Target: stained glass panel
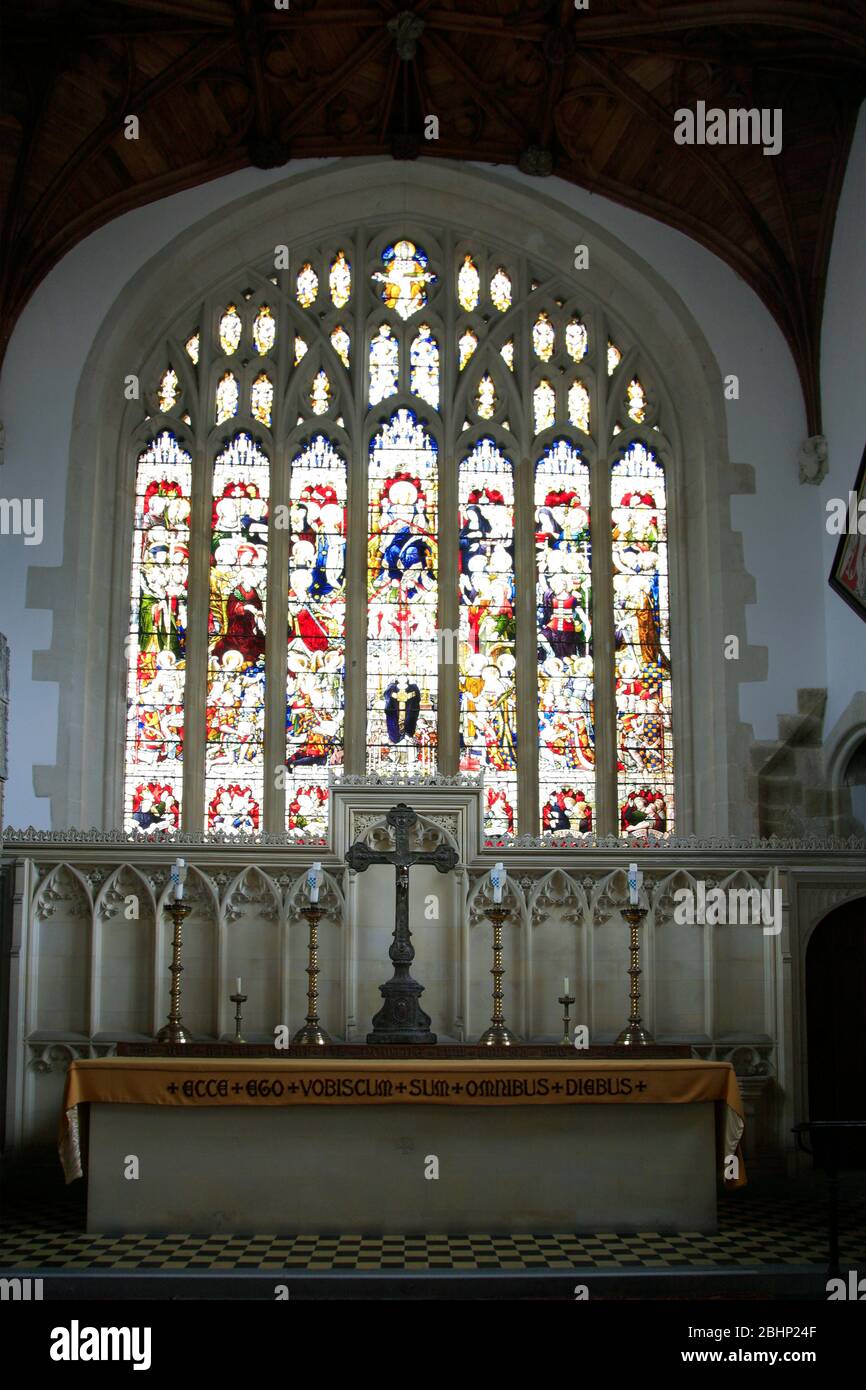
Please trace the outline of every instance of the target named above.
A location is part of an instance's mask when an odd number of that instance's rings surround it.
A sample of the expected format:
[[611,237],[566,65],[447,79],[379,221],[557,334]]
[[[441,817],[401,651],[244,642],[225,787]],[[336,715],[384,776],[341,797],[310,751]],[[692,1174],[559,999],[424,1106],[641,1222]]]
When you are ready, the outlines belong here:
[[235,416],[238,412],[239,394],[238,383],[233,373],[227,371],[220,380],[216,389],[215,420],[217,424],[221,424]]
[[311,408],[314,414],[318,416],[326,414],[330,405],[332,390],[328,376],[324,370],[320,370],[313,379],[310,390],[309,398]]
[[230,303],[226,308],[220,320],[219,327],[219,341],[222,352],[227,355],[232,355],[237,349],[240,342],[242,330],[242,322],[235,305]]
[[643,386],[637,378],[633,378],[627,388],[628,412],[629,418],[636,423],[643,423],[646,415],[647,401]]
[[673,748],[671,726],[671,680],[665,474],[654,452],[639,441],[632,443],[612,467],[611,500],[616,692],[618,798],[620,834],[641,837],[648,832],[665,833],[674,829]]
[[258,355],[267,355],[274,349],[276,338],[276,321],[268,305],[262,305],[257,313],[253,326],[253,341]]
[[411,241],[403,239],[383,251],[381,259],[384,270],[374,272],[372,278],[377,282],[381,299],[389,309],[394,309],[402,319],[407,320],[415,313],[425,307],[428,301],[427,286],[436,282],[437,276],[428,269],[428,258],[425,252]]
[[309,308],[314,304],[318,294],[318,277],[310,262],[306,262],[297,276],[296,287],[296,295],[299,305],[305,309]]
[[514,369],[514,340],[509,338],[502,346],[500,350],[500,354],[509,370],[513,373]]
[[457,295],[460,306],[465,312],[470,312],[477,307],[480,294],[480,277],[476,266],[471,256],[467,254],[459,271],[457,281]]
[[209,630],[207,676],[205,776],[206,831],[230,834],[251,833],[260,829],[264,781],[265,624],[268,528],[269,460],[248,434],[239,433],[219,452],[213,467]]
[[371,440],[369,460],[367,699],[367,772],[407,770],[425,774],[436,772],[437,741],[438,468],[437,445],[413,411],[400,408]]
[[192,458],[170,431],[164,431],[147,445],[137,461],[131,580],[130,630],[127,645],[127,713],[124,792],[124,829],[142,833],[179,830],[182,801],[182,774]]
[[622,355],[620,349],[609,339],[607,347],[607,370],[608,376],[613,375],[621,360]]
[[184,345],[186,351],[192,362],[196,365],[198,364],[200,352],[200,335],[197,331],[187,339]]
[[410,386],[412,393],[423,399],[438,411],[440,396],[440,355],[438,343],[429,325],[422,323],[411,346],[410,353]]
[[159,412],[166,413],[173,409],[179,398],[180,385],[177,373],[170,365],[162,377],[159,385],[158,396]]
[[330,340],[333,347],[344,366],[348,369],[350,366],[350,350],[351,344],[349,334],[342,325],[337,325],[332,331],[330,335]]
[[389,324],[383,324],[371,340],[369,354],[369,405],[375,405],[398,391],[399,344]]
[[308,350],[308,345],[306,341],[303,337],[296,335],[294,339],[294,365],[297,366],[306,354]]
[[512,282],[504,268],[500,266],[491,280],[490,289],[491,300],[496,308],[503,313],[512,305]]
[[548,362],[553,355],[555,348],[555,331],[549,315],[546,311],[542,311],[538,316],[533,327],[532,339],[535,355],[543,361]]
[[270,428],[271,422],[274,391],[273,384],[266,373],[260,373],[253,382],[251,389],[251,412],[254,418]]
[[591,612],[590,471],[579,450],[567,439],[557,439],[543,452],[535,467],[535,522],[537,565],[537,617],[539,717],[539,801],[542,832],[573,835],[592,831],[595,791],[594,702]]
[[588,336],[586,326],[579,320],[573,317],[566,327],[565,337],[567,351],[574,362],[579,363],[586,354],[588,346]]
[[484,420],[490,420],[495,415],[498,403],[498,398],[494,382],[490,374],[485,374],[478,383],[475,400],[475,408],[480,418]]
[[343,308],[349,301],[351,294],[351,268],[344,251],[339,250],[331,266],[329,278],[329,283],[332,302],[336,308]]
[[318,433],[294,459],[291,471],[291,532],[289,546],[286,795],[286,827],[289,835],[328,837],[328,768],[342,764],[345,684],[345,555],[347,472],[345,460],[325,436]]
[[536,435],[553,426],[556,419],[556,397],[554,388],[548,380],[540,380],[533,393],[534,430]]
[[478,338],[473,330],[467,329],[460,337],[458,343],[458,353],[459,369],[462,371],[476,350],[478,345]]
[[460,771],[486,771],[485,831],[492,836],[511,833],[517,830],[517,743],[515,687],[516,649],[514,554],[514,489],[512,464],[491,438],[482,438],[460,464],[458,485],[459,517]]
[[580,379],[573,381],[568,393],[568,414],[570,423],[585,433],[590,434],[590,398],[588,389]]

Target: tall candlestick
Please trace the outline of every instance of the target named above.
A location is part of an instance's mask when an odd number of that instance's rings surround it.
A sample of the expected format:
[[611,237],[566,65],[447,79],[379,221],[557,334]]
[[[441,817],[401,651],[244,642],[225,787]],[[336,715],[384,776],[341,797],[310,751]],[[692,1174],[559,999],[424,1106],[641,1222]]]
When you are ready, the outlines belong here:
[[317,861],[312,864],[307,874],[307,884],[309,901],[312,903],[317,903],[319,898],[319,888],[321,877],[321,862]]

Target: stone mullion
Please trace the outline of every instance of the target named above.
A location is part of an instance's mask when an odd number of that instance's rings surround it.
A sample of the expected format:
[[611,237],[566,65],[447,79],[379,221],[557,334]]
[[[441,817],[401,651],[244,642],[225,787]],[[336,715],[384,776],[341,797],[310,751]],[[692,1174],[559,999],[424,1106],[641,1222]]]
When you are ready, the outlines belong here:
[[355,265],[353,269],[354,335],[352,346],[352,375],[355,385],[349,430],[350,450],[348,460],[347,495],[346,609],[344,745],[345,771],[350,774],[363,774],[366,769],[366,689],[367,575],[366,570],[368,501],[365,433],[367,284],[366,280],[367,234],[360,230],[355,246]]
[[597,393],[596,456],[591,465],[592,609],[593,635],[596,784],[595,833],[602,835],[618,833],[616,782],[616,731],[614,677],[614,639],[610,489],[607,443],[613,423],[609,418],[608,383],[606,360],[606,327],[601,312],[593,314]]
[[193,449],[193,473],[191,507],[186,668],[184,707],[184,768],[182,828],[196,832],[204,830],[205,801],[204,788],[206,736],[207,657],[208,649],[212,464],[207,447],[208,389],[210,381],[210,341],[209,324],[206,318],[201,330],[202,354],[197,439]]
[[[516,338],[515,365],[523,409],[523,429],[519,444],[519,459],[515,464],[514,552],[515,556],[516,680],[518,787],[518,833],[539,834],[538,739],[538,690],[536,612],[536,565],[534,511],[534,456],[532,428],[530,317],[524,306]],[[522,285],[524,304],[528,293],[528,283]],[[523,264],[523,278],[528,281],[528,267]]]
[[285,384],[289,368],[289,345],[292,335],[287,314],[284,327],[278,324],[276,375],[270,477],[265,671],[264,776],[263,799],[264,830],[280,834],[285,828],[285,779],[276,777],[277,768],[286,766],[286,686],[288,619],[288,571],[289,529],[275,525],[278,513],[284,517],[289,509],[288,421],[284,419]]
[[457,356],[455,340],[455,254],[453,237],[448,234],[443,249],[447,271],[443,291],[445,303],[441,315],[444,340],[440,346],[440,406],[442,421],[439,457],[439,490],[438,625],[440,634],[438,668],[437,723],[438,748],[437,767],[442,775],[455,775],[459,766],[460,699],[459,694],[459,594],[458,587],[459,547],[458,428],[453,408],[454,394],[457,388]]

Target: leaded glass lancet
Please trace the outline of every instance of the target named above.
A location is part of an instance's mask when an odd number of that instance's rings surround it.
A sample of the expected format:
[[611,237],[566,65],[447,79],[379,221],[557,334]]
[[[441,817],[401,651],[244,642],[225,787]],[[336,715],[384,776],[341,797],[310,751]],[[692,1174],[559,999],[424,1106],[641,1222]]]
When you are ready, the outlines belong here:
[[414,412],[401,408],[382,424],[371,441],[368,470],[367,739],[367,767],[369,772],[404,771],[432,774],[437,766],[438,451],[435,440]]
[[286,753],[286,830],[292,836],[328,837],[328,768],[342,764],[345,691],[345,634],[346,614],[345,559],[347,472],[345,460],[324,434],[317,434],[294,458],[291,467],[291,489],[289,561]]
[[485,829],[491,836],[513,833],[517,824],[516,638],[514,560],[514,490],[513,465],[490,437],[480,439],[459,466],[460,736],[460,771],[487,771],[488,783],[485,794]]
[[589,469],[578,448],[562,437],[550,445],[538,459],[535,469],[535,520],[537,580],[537,647],[539,711],[539,801],[542,830],[553,835],[586,833],[592,830],[595,799],[595,757]]
[[654,450],[635,440],[613,464],[611,472],[611,506],[616,695],[618,805],[620,834],[643,835],[649,830],[664,834],[673,827],[674,804],[667,529],[665,474]]
[[247,433],[239,433],[224,445],[213,464],[210,590],[206,709],[205,786],[205,830],[227,834],[251,833],[260,829],[264,783],[265,633],[268,527],[269,459]]
[[179,829],[183,794],[183,753],[192,457],[171,431],[163,431],[139,454],[136,470],[129,637],[127,643],[127,712],[124,797],[124,829],[145,834]]

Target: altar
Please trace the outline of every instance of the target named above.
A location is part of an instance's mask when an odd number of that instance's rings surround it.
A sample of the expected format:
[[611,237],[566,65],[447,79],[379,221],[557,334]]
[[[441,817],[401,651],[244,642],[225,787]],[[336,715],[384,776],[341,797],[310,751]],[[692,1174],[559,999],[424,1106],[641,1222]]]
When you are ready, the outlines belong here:
[[144,1057],[77,1061],[68,1069],[60,1151],[67,1179],[87,1175],[89,1232],[199,1232],[352,1234],[674,1230],[714,1231],[717,1188],[741,1137],[743,1106],[730,1064],[684,1060],[434,1060],[163,1058]]

